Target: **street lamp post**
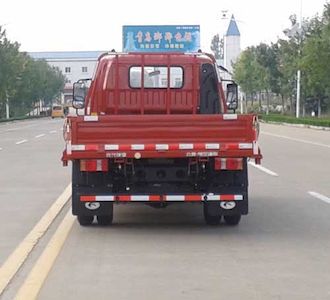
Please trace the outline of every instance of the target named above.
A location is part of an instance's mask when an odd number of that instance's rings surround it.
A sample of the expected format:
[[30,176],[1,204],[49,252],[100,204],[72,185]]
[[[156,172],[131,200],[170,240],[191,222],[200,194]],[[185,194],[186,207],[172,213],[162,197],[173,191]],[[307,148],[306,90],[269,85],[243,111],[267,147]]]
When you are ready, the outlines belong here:
[[301,77],[301,71],[302,70],[298,69],[297,74],[297,89],[296,106],[296,118],[299,118],[300,116],[300,103],[301,87],[301,83],[300,85]]
[[[287,37],[292,38],[295,36],[298,36],[298,58],[300,58],[301,54],[301,49],[302,29],[302,1],[304,0],[299,0],[300,2],[300,21],[296,23],[296,19],[292,24],[292,27],[285,30],[283,32]],[[300,109],[301,89],[301,71],[298,65],[297,75],[296,86],[296,118],[300,118]]]
[[9,119],[10,118],[9,103],[9,98],[7,92],[6,93],[6,119]]
[[[300,106],[301,88],[301,72],[300,68],[298,68],[297,73],[297,89],[296,108],[296,118],[299,118],[300,116]],[[301,47],[302,29],[302,0],[300,0],[300,18],[298,30],[298,56],[300,59],[301,53]]]

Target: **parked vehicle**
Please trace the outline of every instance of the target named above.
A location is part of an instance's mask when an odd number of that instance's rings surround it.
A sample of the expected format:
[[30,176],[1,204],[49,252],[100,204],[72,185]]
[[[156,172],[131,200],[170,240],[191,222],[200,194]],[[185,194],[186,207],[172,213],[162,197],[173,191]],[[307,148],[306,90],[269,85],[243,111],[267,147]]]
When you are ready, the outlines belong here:
[[64,118],[65,116],[64,109],[63,105],[57,104],[56,104],[52,106],[51,117],[54,118],[59,118],[57,117]]
[[241,115],[228,112],[227,105],[233,112],[237,107],[237,85],[231,82],[226,85],[226,95],[217,71],[216,61],[212,55],[201,53],[184,54],[180,53],[130,53],[126,54],[108,53],[100,57],[94,78],[81,80],[74,84],[73,106],[78,109],[85,108],[85,114],[67,118],[64,130],[66,145],[62,159],[65,166],[72,160],[72,211],[81,225],[90,225],[96,215],[99,225],[109,225],[113,220],[113,204],[138,202],[158,207],[179,203],[197,203],[202,205],[206,224],[219,224],[222,216],[227,224],[234,225],[239,223],[241,216],[248,214],[248,175],[247,160],[252,157],[258,165],[262,157],[257,143],[258,133],[258,121],[256,115]]

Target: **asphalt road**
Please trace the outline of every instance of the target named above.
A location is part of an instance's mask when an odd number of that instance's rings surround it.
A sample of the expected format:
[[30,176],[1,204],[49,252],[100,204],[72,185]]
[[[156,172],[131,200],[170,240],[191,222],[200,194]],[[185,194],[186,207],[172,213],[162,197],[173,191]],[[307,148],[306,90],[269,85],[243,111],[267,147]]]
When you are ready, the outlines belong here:
[[[217,227],[205,226],[201,206],[195,204],[171,206],[163,210],[158,210],[145,206],[124,205],[115,207],[113,226],[104,228],[96,226],[82,227],[75,221],[61,251],[41,288],[38,299],[244,299],[330,299],[330,132],[275,125],[262,124],[260,142],[264,157],[262,170],[249,165],[250,191],[250,215],[243,217],[239,227],[230,227],[223,224]],[[0,263],[4,262],[8,256],[66,187],[70,180],[70,168],[62,168],[59,160],[63,146],[61,135],[61,120],[42,120],[0,126],[1,187],[0,199],[3,206],[0,212]],[[37,259],[32,254],[2,295],[3,299],[12,299],[27,275]],[[49,233],[50,237],[59,225],[55,222]],[[58,223],[64,218],[61,214]]]
[[0,266],[8,256],[33,227],[48,209],[60,193],[61,193],[71,180],[68,170],[62,167],[60,162],[61,152],[64,148],[64,144],[62,136],[63,119],[41,119],[30,121],[14,122],[6,124],[0,124],[0,159],[1,163],[0,174],[0,201],[1,205],[0,214]]

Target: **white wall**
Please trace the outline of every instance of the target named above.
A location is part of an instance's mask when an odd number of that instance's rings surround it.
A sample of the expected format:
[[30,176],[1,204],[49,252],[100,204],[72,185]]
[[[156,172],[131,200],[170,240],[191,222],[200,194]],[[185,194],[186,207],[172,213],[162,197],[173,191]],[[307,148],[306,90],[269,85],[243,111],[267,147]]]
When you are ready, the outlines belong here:
[[232,63],[235,63],[241,51],[240,40],[240,36],[225,36],[224,39],[224,66],[228,71],[232,73],[233,69],[232,67]]
[[[93,77],[93,76],[97,61],[96,59],[47,59],[47,61],[51,66],[58,67],[66,77],[68,81],[68,86],[72,85],[72,84],[80,79]],[[71,68],[70,73],[66,73],[65,70],[66,66],[67,67]],[[82,67],[87,67],[87,72],[82,72]]]

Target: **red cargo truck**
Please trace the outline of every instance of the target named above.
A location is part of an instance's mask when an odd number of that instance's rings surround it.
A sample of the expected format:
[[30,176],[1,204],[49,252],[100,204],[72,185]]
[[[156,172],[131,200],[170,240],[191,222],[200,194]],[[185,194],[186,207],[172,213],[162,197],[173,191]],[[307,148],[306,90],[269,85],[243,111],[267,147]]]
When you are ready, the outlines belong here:
[[262,157],[257,143],[258,133],[258,121],[255,115],[236,114],[231,111],[237,108],[237,84],[229,83],[225,86],[226,96],[213,56],[203,53],[184,54],[180,53],[106,53],[99,58],[97,68],[93,80],[81,80],[74,84],[74,95],[73,106],[81,111],[84,107],[84,115],[70,116],[66,119],[64,130],[66,145],[62,159],[65,166],[72,160],[72,210],[81,225],[88,225],[92,223],[95,215],[100,226],[112,224],[114,204],[138,202],[157,207],[165,207],[170,204],[186,202],[202,204],[206,224],[219,224],[222,216],[227,224],[234,225],[239,223],[241,216],[248,213],[248,176],[247,159],[252,158],[259,164]]

